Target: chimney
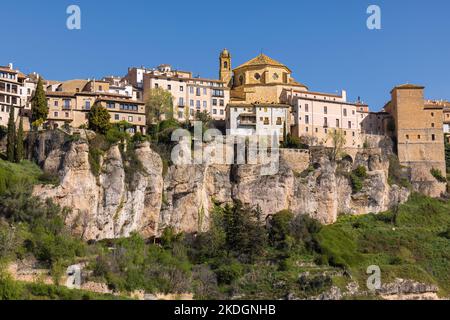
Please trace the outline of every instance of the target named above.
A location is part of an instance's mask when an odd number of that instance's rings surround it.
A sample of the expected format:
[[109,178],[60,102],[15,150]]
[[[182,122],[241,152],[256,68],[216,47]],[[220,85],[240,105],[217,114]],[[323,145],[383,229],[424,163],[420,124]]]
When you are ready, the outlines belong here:
[[344,102],[348,101],[347,100],[347,94],[346,90],[342,90],[341,95]]

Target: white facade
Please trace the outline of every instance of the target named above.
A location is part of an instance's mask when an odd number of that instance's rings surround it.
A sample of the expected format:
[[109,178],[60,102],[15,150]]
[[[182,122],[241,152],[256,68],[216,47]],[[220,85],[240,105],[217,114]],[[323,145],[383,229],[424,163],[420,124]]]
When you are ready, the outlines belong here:
[[284,132],[285,127],[289,129],[290,106],[286,105],[246,104],[229,104],[227,107],[227,134],[233,136],[251,136],[255,135],[260,136],[273,136],[276,131],[282,141]]

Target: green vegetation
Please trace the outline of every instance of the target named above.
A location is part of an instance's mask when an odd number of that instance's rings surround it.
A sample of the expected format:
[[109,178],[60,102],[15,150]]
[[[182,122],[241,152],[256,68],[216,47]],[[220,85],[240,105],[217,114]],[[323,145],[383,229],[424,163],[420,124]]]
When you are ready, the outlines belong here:
[[48,107],[46,95],[43,86],[42,78],[39,78],[38,83],[36,88],[36,92],[32,100],[32,121],[35,127],[43,123],[47,118],[49,109]]
[[441,171],[441,170],[434,168],[433,167],[430,171],[430,172],[437,181],[442,183],[446,183],[447,181],[446,177],[444,177]]
[[10,111],[8,123],[7,134],[7,160],[11,162],[14,162],[15,158],[16,138],[16,132],[14,106],[10,106]]
[[88,117],[88,127],[89,129],[101,134],[106,134],[111,127],[110,120],[110,114],[106,108],[100,105],[94,105],[89,112]]
[[409,181],[408,174],[405,170],[405,167],[401,166],[398,157],[394,155],[389,155],[389,160],[388,182],[390,185],[394,185],[394,184],[399,186],[411,189],[411,184]]
[[283,148],[292,149],[307,149],[310,147],[309,146],[301,142],[301,140],[299,137],[293,136],[289,133],[287,133],[284,141],[282,145]]
[[330,149],[329,153],[329,157],[331,161],[335,161],[342,152],[344,147],[346,143],[346,138],[344,134],[344,131],[340,129],[335,129],[333,130],[329,130],[327,137],[327,139],[331,140],[332,144],[332,146]]
[[336,224],[324,227],[317,236],[323,260],[331,265],[347,269],[363,286],[367,278],[365,272],[367,267],[371,265],[377,265],[381,267],[383,284],[396,278],[411,279],[428,283],[435,283],[440,287],[442,295],[449,295],[450,289],[450,240],[446,236],[450,223],[450,203],[428,198],[414,194],[409,202],[399,207],[396,218],[394,218],[395,212],[388,212],[378,215],[369,215],[357,217],[343,217]]
[[[440,286],[442,296],[450,295],[450,202],[432,199],[414,194],[409,202],[383,214],[359,216],[342,216],[335,225],[324,226],[305,215],[295,215],[288,211],[283,211],[264,219],[259,207],[249,208],[238,202],[233,205],[216,205],[210,214],[211,222],[209,231],[195,235],[177,233],[171,228],[166,229],[160,239],[144,239],[136,233],[125,239],[111,240],[88,244],[73,236],[64,223],[68,209],[61,208],[49,201],[43,201],[31,195],[32,185],[46,179],[37,166],[25,160],[18,164],[0,160],[0,299],[113,299],[113,296],[93,294],[40,283],[27,284],[14,281],[2,270],[5,262],[32,257],[49,269],[57,283],[66,267],[81,260],[88,261],[92,273],[88,280],[106,282],[111,289],[122,292],[142,289],[150,293],[194,293],[195,299],[283,299],[289,294],[299,298],[315,296],[327,290],[333,285],[343,288],[352,281],[357,281],[363,291],[367,279],[366,268],[371,265],[381,266],[383,284],[398,278],[409,279]],[[116,137],[110,140],[106,136],[98,134],[90,143],[94,150],[107,150],[113,140],[118,142],[130,174],[139,169],[140,164],[134,160],[134,144],[147,139],[142,136],[131,138],[117,127],[110,137]],[[367,177],[367,170],[361,166],[352,171],[351,175],[362,181]],[[157,134],[176,127],[171,120],[160,124]]]
[[16,138],[15,151],[15,159],[16,163],[20,163],[24,158],[24,134],[23,123],[23,119],[21,116],[20,119],[19,126]]
[[450,144],[449,139],[450,135],[446,135],[445,144],[445,157],[446,163],[447,173],[450,173]]
[[150,90],[149,94],[146,101],[146,110],[147,124],[149,127],[162,120],[163,120],[163,116],[167,119],[172,119],[173,115],[173,98],[170,92],[165,90],[161,88],[155,88]]
[[361,191],[363,187],[363,183],[364,181],[367,177],[367,169],[363,166],[359,166],[357,169],[353,170],[353,172],[349,175],[353,193],[355,194]]

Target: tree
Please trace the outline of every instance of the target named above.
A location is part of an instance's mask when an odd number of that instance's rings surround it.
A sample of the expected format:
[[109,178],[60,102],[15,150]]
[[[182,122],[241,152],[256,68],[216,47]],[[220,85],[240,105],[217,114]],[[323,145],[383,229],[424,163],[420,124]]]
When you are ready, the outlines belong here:
[[42,80],[43,79],[39,78],[37,86],[35,95],[32,100],[32,122],[34,123],[37,121],[42,122],[46,120],[48,115],[49,110],[48,108],[46,95],[43,86]]
[[155,88],[150,90],[146,103],[146,107],[147,125],[150,126],[156,122],[162,120],[162,116],[165,115],[166,119],[171,119],[173,116],[173,104],[172,97],[171,93],[161,88]]
[[14,115],[14,106],[10,106],[10,111],[8,123],[7,136],[7,160],[11,162],[14,162],[15,158],[15,149],[16,135],[16,131]]
[[20,117],[19,127],[16,140],[15,162],[19,163],[23,160],[24,156],[24,136],[23,123],[23,119],[24,118]]
[[330,160],[334,162],[337,158],[337,157],[342,151],[346,143],[346,139],[342,130],[338,129],[334,129],[336,130],[330,130],[328,134],[328,139],[331,139],[332,144],[332,148],[330,152]]
[[106,134],[107,131],[111,128],[110,119],[110,115],[107,109],[104,107],[100,105],[94,105],[91,109],[88,116],[88,125],[89,129],[102,134]]

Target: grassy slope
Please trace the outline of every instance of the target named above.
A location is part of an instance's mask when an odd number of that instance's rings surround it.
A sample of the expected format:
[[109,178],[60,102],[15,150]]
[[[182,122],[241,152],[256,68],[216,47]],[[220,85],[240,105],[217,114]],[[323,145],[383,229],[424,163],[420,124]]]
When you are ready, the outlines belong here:
[[40,169],[37,165],[33,163],[28,161],[24,161],[20,164],[16,164],[5,161],[0,159],[0,194],[11,188],[30,185],[36,183],[39,177],[42,173]]
[[332,264],[343,266],[350,270],[353,276],[359,280],[361,287],[365,289],[365,283],[368,276],[364,273],[369,265],[379,265],[382,272],[382,282],[386,283],[396,278],[410,279],[437,284],[441,290],[440,294],[448,296],[450,292],[450,239],[443,235],[450,227],[450,203],[432,199],[414,194],[409,202],[400,207],[396,224],[392,222],[394,215],[390,212],[379,215],[369,215],[357,217],[343,217],[335,224],[323,228],[318,237],[321,246],[324,254]]

